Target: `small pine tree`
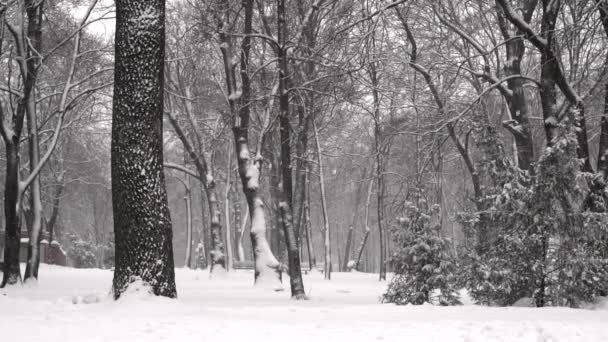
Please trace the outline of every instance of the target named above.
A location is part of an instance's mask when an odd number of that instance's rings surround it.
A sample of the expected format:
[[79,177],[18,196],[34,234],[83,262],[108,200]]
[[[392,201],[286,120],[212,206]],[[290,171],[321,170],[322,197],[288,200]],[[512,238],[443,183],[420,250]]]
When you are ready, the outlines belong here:
[[[455,275],[456,265],[450,253],[450,241],[441,236],[440,225],[432,221],[432,217],[412,204],[408,202],[406,212],[406,217],[399,219],[399,226],[394,229],[393,235],[397,246],[397,250],[390,259],[395,275],[389,284],[387,291],[382,297],[382,301],[386,303],[394,303],[400,305],[409,304],[420,305],[426,303],[445,305],[452,305],[461,304],[455,286]],[[434,214],[438,213],[439,207],[435,205],[431,210]]]

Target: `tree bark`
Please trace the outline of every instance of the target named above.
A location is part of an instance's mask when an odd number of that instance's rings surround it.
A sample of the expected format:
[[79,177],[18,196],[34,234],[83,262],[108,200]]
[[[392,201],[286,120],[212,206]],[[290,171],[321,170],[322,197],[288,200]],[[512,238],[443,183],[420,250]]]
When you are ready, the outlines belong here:
[[[273,254],[266,238],[266,220],[264,210],[264,203],[259,193],[260,177],[262,166],[262,160],[259,149],[255,157],[250,154],[249,141],[251,87],[249,76],[249,57],[251,45],[252,22],[253,16],[253,0],[243,0],[244,10],[243,37],[241,44],[240,69],[241,82],[238,90],[236,76],[234,71],[236,67],[233,63],[234,58],[230,39],[225,30],[225,25],[222,20],[218,20],[218,33],[222,43],[220,47],[223,59],[229,107],[233,122],[232,127],[234,138],[238,169],[243,191],[247,201],[251,222],[251,238],[255,269],[254,280],[256,284],[266,285],[282,291],[279,263]],[[229,2],[226,0],[222,2],[223,12],[227,13],[229,8]]]
[[21,274],[19,260],[19,253],[21,233],[20,217],[21,215],[21,198],[19,198],[19,140],[15,134],[9,141],[5,137],[6,159],[5,193],[4,200],[5,224],[5,242],[3,272],[3,279],[0,287],[4,287],[8,285],[14,285],[21,282]]
[[280,112],[279,117],[280,131],[282,190],[284,199],[279,205],[288,257],[291,293],[293,299],[306,299],[302,277],[298,239],[297,234],[294,230],[292,210],[293,204],[293,185],[292,174],[293,170],[291,160],[291,138],[290,134],[291,128],[289,114],[289,95],[287,87],[289,75],[288,77],[287,59],[285,47],[287,37],[287,30],[285,16],[285,0],[277,0],[277,6],[278,28],[278,39],[280,47],[278,50],[279,76],[279,104]]
[[[42,210],[40,177],[36,175],[30,186],[30,202],[33,218],[32,225],[29,236],[27,259],[24,281],[38,278],[38,271],[40,260],[39,246],[41,241],[42,219],[43,215]],[[40,61],[36,54],[40,53],[42,45],[42,33],[41,29],[42,23],[43,2],[36,4],[33,0],[28,0],[25,5],[28,20],[27,37],[29,39],[27,68],[29,72],[27,77],[31,77],[33,83],[36,83]],[[40,161],[39,142],[38,128],[36,118],[36,101],[34,88],[30,93],[26,100],[26,105],[27,125],[29,136],[29,159],[30,171],[33,175]]]
[[114,220],[116,262],[113,283],[113,298],[118,299],[134,281],[141,280],[156,295],[177,297],[175,282],[172,242],[172,228],[166,193],[163,166],[163,148],[162,143],[165,25],[165,2],[161,0],[116,0],[115,64],[111,158],[113,216]]

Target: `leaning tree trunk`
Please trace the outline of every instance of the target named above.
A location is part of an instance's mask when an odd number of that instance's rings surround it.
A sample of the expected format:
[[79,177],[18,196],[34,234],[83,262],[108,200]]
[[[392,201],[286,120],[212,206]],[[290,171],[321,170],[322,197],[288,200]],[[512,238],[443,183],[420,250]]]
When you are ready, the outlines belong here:
[[156,295],[176,297],[176,292],[172,243],[172,229],[163,170],[163,146],[162,142],[164,53],[165,39],[165,2],[161,0],[116,0],[115,64],[111,158],[113,216],[115,236],[115,267],[113,283],[114,298],[118,299],[131,283],[140,280]]

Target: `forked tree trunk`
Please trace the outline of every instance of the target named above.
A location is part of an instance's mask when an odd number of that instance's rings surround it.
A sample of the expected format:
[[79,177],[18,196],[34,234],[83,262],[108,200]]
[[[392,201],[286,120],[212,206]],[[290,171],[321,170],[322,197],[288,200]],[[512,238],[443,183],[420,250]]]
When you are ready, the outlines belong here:
[[[281,274],[279,268],[279,263],[273,254],[266,238],[266,220],[264,210],[264,203],[259,193],[260,179],[262,160],[258,150],[258,155],[254,158],[251,154],[249,147],[249,132],[251,89],[249,77],[249,56],[250,52],[253,14],[253,0],[243,0],[244,12],[243,37],[241,44],[240,65],[240,74],[241,78],[240,89],[237,89],[237,84],[234,61],[236,59],[232,52],[231,39],[226,35],[224,23],[220,20],[217,25],[221,43],[220,48],[222,54],[227,88],[228,100],[233,121],[232,127],[235,144],[235,152],[237,157],[238,169],[243,191],[246,198],[251,220],[251,229],[250,233],[255,267],[254,280],[256,284],[271,287],[282,291]],[[224,13],[228,13],[228,1],[222,1],[222,8]]]
[[111,163],[113,216],[114,221],[116,262],[113,283],[114,298],[118,299],[131,283],[140,280],[156,295],[176,297],[171,221],[168,205],[163,168],[162,124],[163,120],[165,21],[165,0],[116,0],[115,64],[112,127]]

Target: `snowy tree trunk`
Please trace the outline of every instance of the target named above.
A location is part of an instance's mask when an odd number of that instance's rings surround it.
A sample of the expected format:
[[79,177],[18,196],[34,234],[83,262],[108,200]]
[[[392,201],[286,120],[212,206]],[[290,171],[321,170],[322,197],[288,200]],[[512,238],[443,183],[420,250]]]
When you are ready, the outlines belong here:
[[[41,196],[40,177],[36,176],[30,186],[30,202],[33,218],[29,239],[26,268],[24,276],[24,280],[37,279],[40,259],[39,250],[39,244],[41,240],[42,218],[42,207]],[[42,23],[43,1],[36,6],[35,2],[28,0],[26,3],[26,10],[28,21],[27,36],[31,47],[28,51],[28,55],[27,68],[29,72],[28,77],[32,77],[32,82],[36,82],[40,60],[34,55],[40,53],[42,46],[42,33],[41,29]],[[40,162],[39,139],[36,116],[36,104],[35,91],[33,88],[26,100],[26,105],[27,125],[29,136],[29,147],[30,169],[32,174],[36,172],[35,170]]]
[[279,104],[280,112],[279,117],[281,146],[281,171],[282,187],[284,199],[279,205],[288,257],[289,272],[292,298],[297,299],[306,299],[301,270],[299,247],[297,235],[294,230],[292,210],[293,204],[293,172],[291,157],[291,127],[289,115],[289,96],[287,87],[288,81],[287,57],[285,47],[287,32],[285,17],[285,0],[277,0],[278,29],[278,40],[281,47],[278,49],[279,69]]
[[[239,60],[232,52],[231,40],[226,34],[224,24],[221,20],[217,23],[221,43],[220,47],[223,59],[229,104],[233,122],[232,128],[234,137],[239,175],[241,179],[242,187],[247,203],[251,221],[251,229],[250,233],[255,267],[254,280],[256,284],[271,287],[277,290],[282,290],[281,275],[279,268],[279,263],[273,254],[266,238],[266,220],[264,210],[264,203],[259,192],[262,159],[258,152],[254,159],[249,148],[249,139],[251,88],[249,77],[249,56],[251,45],[251,38],[254,0],[243,0],[244,9],[243,38],[241,43],[240,66],[240,89],[237,90],[237,84],[234,60]],[[228,2],[222,2],[223,12],[228,13]]]
[[219,206],[216,186],[215,181],[209,169],[203,152],[197,154],[194,149],[192,144],[179,124],[174,114],[169,111],[167,117],[178,137],[182,143],[186,152],[194,163],[202,185],[203,193],[207,199],[208,207],[210,218],[210,242],[211,240],[210,253],[211,258],[210,267],[210,273],[218,269],[214,266],[219,265],[224,271],[226,267],[221,222],[220,220],[221,214]]
[[307,299],[304,289],[304,286],[302,277],[298,246],[296,236],[292,226],[293,219],[291,216],[291,210],[287,202],[283,201],[279,205],[280,212],[282,217],[282,223],[285,236],[286,244],[288,255],[288,260],[290,280],[290,285],[292,298],[298,300],[303,299]]
[[112,185],[112,198],[114,214],[115,248],[116,262],[113,283],[113,296],[117,300],[132,282],[142,280],[155,295],[177,297],[175,282],[171,220],[168,206],[163,169],[163,150],[162,139],[164,52],[165,36],[164,32],[165,4],[164,0],[116,0],[115,64],[111,159]]
[[[36,280],[38,277],[38,272],[40,260],[40,254],[39,249],[41,238],[43,213],[42,212],[40,177],[36,175],[30,186],[30,208],[32,217],[31,228],[29,232],[29,240],[28,244],[26,268],[24,275],[24,282],[31,279]],[[34,97],[31,97],[28,104],[27,115],[28,119],[29,145],[30,171],[33,173],[40,162],[39,141],[36,119],[36,112],[35,108]]]
[[250,215],[251,225],[250,233],[252,246],[255,269],[254,279],[256,284],[272,287],[276,289],[283,289],[280,284],[281,278],[281,274],[279,268],[279,263],[273,254],[266,238],[266,220],[264,210],[264,203],[259,194],[259,183],[261,156],[255,162],[251,158],[248,147],[248,134],[247,130],[239,127],[233,127],[234,132],[239,172]]
[[211,244],[212,248],[211,252],[211,259],[210,272],[213,273],[218,266],[222,270],[226,270],[226,260],[224,252],[224,247],[220,220],[221,216],[221,213],[217,197],[217,191],[215,181],[212,180],[207,184],[208,200],[210,215],[210,220]]

